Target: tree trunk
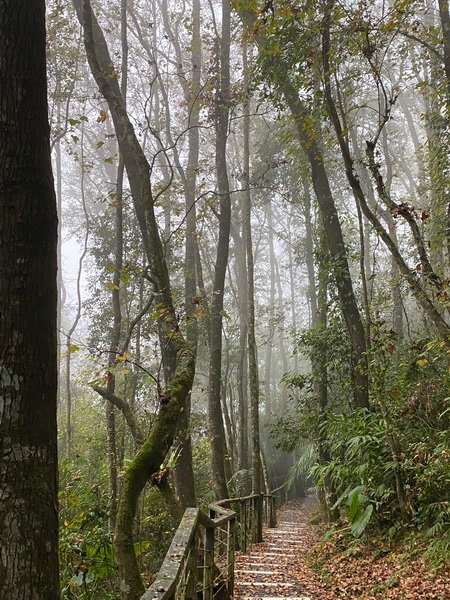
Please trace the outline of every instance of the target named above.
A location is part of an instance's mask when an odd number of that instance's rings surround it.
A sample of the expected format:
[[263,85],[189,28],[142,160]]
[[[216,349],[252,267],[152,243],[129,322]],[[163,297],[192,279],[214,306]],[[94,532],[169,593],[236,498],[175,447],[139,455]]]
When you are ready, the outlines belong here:
[[74,0],[77,15],[83,27],[86,52],[92,73],[107,102],[114,124],[120,151],[127,173],[135,212],[139,226],[146,258],[150,267],[150,275],[159,298],[160,307],[157,322],[166,389],[159,389],[159,410],[149,435],[131,462],[123,478],[120,492],[115,535],[116,554],[122,585],[127,589],[126,600],[135,600],[142,595],[144,588],[134,548],[133,527],[139,496],[148,480],[158,471],[173,442],[179,417],[184,407],[186,397],[191,390],[195,367],[195,355],[185,341],[179,327],[173,304],[170,280],[154,208],[154,199],[151,184],[151,167],[139,142],[127,112],[114,70],[114,66],[102,31],[99,26],[88,0]]
[[[202,54],[200,30],[200,0],[193,0],[192,17],[191,57],[192,79],[189,89],[190,93],[186,99],[189,107],[189,125],[188,140],[189,145],[185,192],[186,230],[185,253],[185,288],[186,336],[187,340],[196,350],[198,342],[198,324],[195,312],[201,301],[197,295],[196,258],[196,239],[197,235],[196,226],[196,187],[199,158],[199,120],[200,108],[199,97],[201,82],[201,70]],[[192,447],[190,427],[191,394],[186,400],[185,410],[181,413],[179,425],[180,433],[177,439],[181,446],[181,451],[175,471],[175,486],[177,495],[183,509],[189,506],[196,506],[196,502],[192,456]]]
[[[292,240],[291,219],[289,216],[288,227],[288,235],[287,246],[288,250],[289,272],[290,305],[291,309],[291,320],[292,330],[295,336],[297,333],[297,309],[295,287],[295,277],[296,273],[292,248]],[[293,365],[295,374],[298,374],[299,367],[298,360],[298,353],[295,351],[293,358],[294,363]]]
[[57,213],[51,166],[47,104],[45,37],[45,0],[4,0],[0,6],[0,95],[2,108],[0,134],[0,299],[2,309],[0,335],[0,599],[5,600],[30,600],[55,599],[59,597],[56,406],[57,398],[57,340],[56,331],[57,309]]
[[243,131],[244,137],[244,169],[246,185],[244,195],[243,226],[245,230],[247,266],[247,276],[248,292],[247,296],[248,350],[248,367],[250,394],[250,413],[252,448],[252,493],[257,494],[261,493],[262,470],[259,422],[259,381],[255,327],[255,301],[254,278],[254,264],[251,219],[250,167],[250,111],[249,84],[247,47],[245,43],[243,51],[244,85],[247,96],[244,107]]
[[[241,218],[242,234],[240,237],[235,231],[237,229],[233,227],[235,252],[236,257],[235,262],[237,277],[236,276],[239,307],[239,346],[237,370],[238,416],[239,427],[238,434],[238,467],[239,471],[247,471],[249,466],[248,431],[248,380],[247,311],[247,301],[248,289],[246,263],[246,250],[245,229]],[[243,472],[238,484],[241,485],[240,492],[244,495],[249,491],[246,484],[247,478]],[[242,193],[241,202],[241,214],[243,213],[245,198]]]
[[[329,275],[326,268],[328,250],[326,244],[326,238],[323,225],[318,226],[318,230],[314,235],[311,211],[311,200],[309,190],[304,183],[304,197],[305,237],[306,262],[308,275],[309,293],[311,301],[312,317],[312,325],[317,337],[312,349],[311,358],[311,365],[313,377],[313,388],[317,403],[321,426],[317,432],[317,446],[320,463],[327,463],[330,458],[322,428],[327,419],[328,401],[328,369],[326,337],[328,301],[328,281]],[[336,520],[338,512],[330,509],[335,499],[334,489],[329,478],[326,478],[322,492],[318,494],[325,514],[330,521]],[[316,252],[318,265],[317,278],[314,263],[314,239],[316,239]]]
[[83,270],[84,261],[88,251],[88,243],[90,231],[90,222],[86,204],[85,185],[84,143],[84,122],[81,131],[80,173],[80,190],[82,209],[85,221],[85,227],[82,253],[79,257],[78,262],[78,268],[76,282],[76,291],[77,301],[75,317],[67,333],[66,342],[66,370],[65,374],[66,384],[66,401],[67,409],[66,424],[67,446],[67,454],[70,459],[72,455],[73,435],[73,421],[72,414],[73,410],[71,372],[72,344],[72,339],[81,318],[82,304],[82,296],[81,281]]
[[[124,165],[123,160],[119,156],[116,181],[116,198],[114,214],[114,234],[115,238],[114,251],[114,261],[113,284],[111,291],[111,302],[113,314],[113,326],[111,335],[108,365],[110,370],[107,385],[108,392],[114,393],[116,385],[115,378],[113,371],[119,351],[122,321],[121,296],[121,278],[123,266],[124,237],[123,232],[123,199]],[[107,443],[107,459],[109,475],[109,522],[110,530],[114,531],[116,523],[118,487],[118,477],[115,409],[113,404],[107,400],[106,405]],[[122,53],[121,76],[121,93],[126,107],[128,71],[127,7],[127,0],[121,0],[121,39]]]
[[438,0],[439,11],[439,15],[442,27],[444,59],[444,70],[446,79],[447,101],[447,118],[450,119],[450,26],[449,5],[448,0]]
[[268,229],[270,280],[269,302],[268,323],[267,337],[265,357],[264,387],[265,405],[265,414],[270,415],[273,409],[272,386],[272,367],[273,349],[275,333],[275,295],[276,291],[275,270],[275,255],[273,238],[271,205],[269,197],[266,207],[266,214]]
[[[279,266],[277,259],[275,257],[275,270],[277,287],[278,301],[280,316],[280,320],[278,330],[278,338],[279,354],[281,359],[282,375],[288,373],[289,369],[285,340],[285,325],[283,299],[283,290]],[[283,385],[281,389],[281,397],[278,406],[278,410],[284,411],[288,408],[287,404],[288,400],[287,388]]]
[[[124,164],[120,158],[117,172],[116,199],[114,230],[115,239],[113,285],[111,292],[111,301],[113,312],[113,325],[110,343],[110,348],[108,360],[109,374],[107,385],[109,393],[115,393],[115,377],[113,371],[119,351],[122,319],[121,300],[120,296],[121,288],[121,275],[123,267],[123,190]],[[109,475],[110,507],[109,525],[112,532],[115,527],[117,507],[117,495],[118,491],[117,470],[116,427],[114,405],[107,400],[106,407],[107,439],[107,458]]]
[[[401,290],[400,272],[396,262],[391,254],[390,267],[390,276],[391,282],[393,303],[392,324],[394,330],[397,334],[399,341],[403,336],[403,306]],[[389,153],[388,140],[388,135],[385,127],[382,132],[382,139],[383,149],[386,165],[386,191],[390,196],[393,177],[393,167],[391,158]],[[389,233],[394,243],[398,246],[397,232],[394,219],[390,211],[386,211],[386,220],[388,225]],[[359,205],[358,210],[362,210]]]
[[210,308],[210,355],[208,405],[208,421],[211,445],[213,486],[216,497],[220,499],[228,496],[225,472],[225,438],[220,399],[221,389],[222,333],[223,309],[225,276],[228,262],[231,213],[231,206],[226,157],[226,153],[229,112],[230,76],[229,67],[230,39],[230,7],[229,0],[222,0],[222,35],[220,43],[220,79],[217,91],[216,104],[216,168],[218,188],[220,196],[219,237],[214,273],[213,290]]
[[[368,374],[365,337],[364,329],[353,289],[342,230],[319,143],[320,133],[314,123],[314,117],[303,103],[293,83],[288,76],[289,68],[279,56],[271,56],[272,64],[272,82],[276,84],[282,93],[292,114],[300,143],[309,161],[314,189],[322,216],[329,249],[333,261],[335,278],[341,309],[344,317],[352,348],[351,362],[352,372],[354,405],[360,407],[368,407]],[[256,17],[253,9],[239,11],[249,30],[252,30]],[[265,41],[260,33],[257,37],[257,42],[263,52]]]

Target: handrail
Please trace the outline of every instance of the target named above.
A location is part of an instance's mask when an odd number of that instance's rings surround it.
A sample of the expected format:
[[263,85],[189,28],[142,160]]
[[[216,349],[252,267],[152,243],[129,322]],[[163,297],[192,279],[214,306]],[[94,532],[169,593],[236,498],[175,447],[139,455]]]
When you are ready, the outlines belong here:
[[[141,598],[141,600],[153,600],[153,598],[171,598],[176,586],[178,573],[180,565],[186,558],[189,546],[194,536],[199,519],[202,519],[202,514],[200,510],[196,508],[188,507],[185,511],[178,528],[173,538],[159,573],[153,584]],[[153,588],[156,588],[157,593],[161,592],[161,595],[155,595]]]
[[197,508],[187,508],[171,543],[168,551],[156,578],[140,600],[203,600],[228,599],[232,597],[234,584],[234,560],[236,548],[246,553],[248,544],[262,541],[262,525],[264,520],[269,527],[276,527],[276,497],[272,494],[252,494],[244,497],[223,499],[208,505],[209,516]]

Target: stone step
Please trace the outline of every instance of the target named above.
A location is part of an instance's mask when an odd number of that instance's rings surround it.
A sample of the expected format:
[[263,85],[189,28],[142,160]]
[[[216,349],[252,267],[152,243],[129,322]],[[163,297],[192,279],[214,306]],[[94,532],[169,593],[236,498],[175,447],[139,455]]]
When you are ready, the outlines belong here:
[[238,582],[236,583],[236,587],[248,586],[253,587],[251,586],[270,587],[285,587],[289,588],[290,587],[297,588],[302,587],[298,584],[289,583],[273,582],[259,582],[253,581],[255,582]]
[[268,535],[275,534],[279,533],[283,535],[291,535],[298,534],[302,531],[298,528],[282,528],[276,527],[278,528],[273,528],[266,530],[266,534]]
[[273,575],[277,575],[280,573],[276,571],[259,570],[245,569],[235,569],[235,573],[239,573],[257,575],[257,576],[264,575],[270,576]]
[[278,549],[280,550],[277,552],[270,551],[266,552],[263,551],[261,552],[252,551],[250,555],[248,556],[253,557],[272,557],[276,556],[281,557],[298,558],[298,554],[290,553],[286,552],[282,549]]
[[[258,567],[262,567],[264,568],[268,566],[263,562],[261,561],[252,560],[250,556],[250,560],[246,561],[245,562],[245,567],[253,569],[257,569]],[[270,560],[270,567],[275,569],[279,568],[285,571],[286,567],[286,563],[279,563],[275,562],[272,560]]]

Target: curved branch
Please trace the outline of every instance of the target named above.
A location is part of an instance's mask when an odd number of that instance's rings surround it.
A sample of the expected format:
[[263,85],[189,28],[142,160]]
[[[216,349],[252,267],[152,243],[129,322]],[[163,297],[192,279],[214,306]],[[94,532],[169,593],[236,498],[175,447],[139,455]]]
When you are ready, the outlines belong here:
[[145,437],[138,422],[135,414],[127,402],[115,394],[99,386],[93,386],[92,389],[105,399],[115,405],[122,413],[129,427],[134,440],[139,448],[144,443]]

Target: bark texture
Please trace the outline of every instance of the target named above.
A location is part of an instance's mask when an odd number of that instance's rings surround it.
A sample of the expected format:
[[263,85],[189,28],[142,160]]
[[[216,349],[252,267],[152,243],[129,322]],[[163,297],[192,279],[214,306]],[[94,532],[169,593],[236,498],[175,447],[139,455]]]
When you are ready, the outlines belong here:
[[56,339],[57,296],[56,287],[57,255],[57,216],[50,157],[45,54],[45,0],[4,0],[0,6],[0,336],[0,600],[54,600],[59,597],[58,564],[56,407],[57,394]]

